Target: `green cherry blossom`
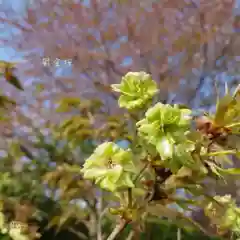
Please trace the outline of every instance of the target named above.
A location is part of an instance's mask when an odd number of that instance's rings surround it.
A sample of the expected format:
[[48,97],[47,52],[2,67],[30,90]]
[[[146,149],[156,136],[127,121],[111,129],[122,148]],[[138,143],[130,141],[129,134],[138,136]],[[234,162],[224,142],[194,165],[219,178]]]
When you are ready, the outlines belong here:
[[[215,196],[214,198],[216,202],[211,202],[206,206],[205,211],[206,215],[210,218],[213,223],[217,225],[220,229],[227,231],[231,230],[232,231],[238,236],[240,237],[240,226],[239,228],[240,220],[240,209],[236,204],[235,200],[233,199],[232,199],[231,195],[227,195],[223,196]],[[217,202],[221,203],[220,204],[220,205],[216,203]]]
[[[194,146],[187,142],[186,131],[189,130],[191,117],[190,118],[191,111],[188,109],[181,109],[176,105],[172,106],[167,104],[158,103],[148,110],[145,115],[145,118],[137,123],[138,130],[139,136],[143,138],[156,147],[156,149],[160,155],[162,160],[168,160],[173,158],[180,163],[179,167],[183,164],[180,162],[184,159],[189,162],[191,158],[189,152],[193,150]],[[179,151],[184,148],[187,151]]]
[[166,145],[166,141],[170,142],[178,140],[182,140],[184,133],[189,129],[191,117],[190,118],[191,111],[188,109],[181,109],[176,106],[172,107],[173,106],[166,104],[158,103],[148,110],[145,115],[145,118],[137,123],[137,126],[140,134],[146,137],[151,143],[156,145],[160,139]]
[[110,191],[115,191],[116,189],[129,188],[133,188],[134,186],[133,181],[132,183],[132,178],[136,171],[133,161],[132,154],[130,150],[124,150],[114,143],[112,142],[107,142],[98,146],[94,152],[86,161],[82,170],[85,179],[93,180],[103,188]]
[[141,71],[142,72],[130,72],[125,75],[122,79],[121,83],[112,85],[113,90],[121,93],[121,95],[119,99],[119,106],[130,110],[137,109],[144,107],[148,102],[152,100],[153,97],[158,91],[156,82],[151,78],[151,75]]

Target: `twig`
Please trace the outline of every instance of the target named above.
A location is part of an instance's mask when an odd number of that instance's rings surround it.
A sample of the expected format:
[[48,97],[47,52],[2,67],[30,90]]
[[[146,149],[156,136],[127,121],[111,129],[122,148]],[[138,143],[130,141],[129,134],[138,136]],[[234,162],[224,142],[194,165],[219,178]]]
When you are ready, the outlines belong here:
[[181,229],[179,227],[177,230],[177,240],[181,240]]
[[236,98],[239,93],[240,95],[240,83],[236,88],[233,94],[233,98],[235,99]]
[[136,182],[142,174],[147,168],[150,164],[150,162],[146,162],[146,163],[138,174],[133,181],[135,184]]
[[127,192],[128,194],[128,207],[131,208],[132,208],[132,202],[133,204],[132,199],[132,189],[130,188],[129,187]]
[[209,156],[207,157],[214,156],[225,155],[236,154],[236,151],[234,150],[227,150],[225,151],[213,152],[202,155],[205,156]]
[[127,239],[125,240],[132,240],[134,236],[134,231],[131,231],[127,237]]
[[76,235],[81,239],[88,239],[86,235],[73,229],[74,228],[70,227],[69,230]]
[[103,192],[101,192],[101,194],[98,200],[99,200],[99,207],[97,217],[97,240],[102,240],[102,224],[101,226],[102,220],[102,214],[101,214],[103,210]]
[[216,235],[209,232],[203,227],[198,223],[191,218],[190,217],[186,217],[184,214],[180,213],[179,212],[179,216],[183,219],[187,221],[197,228],[198,229],[205,235],[211,237],[216,237]]
[[112,232],[107,239],[108,240],[112,240],[116,239],[119,235],[125,228],[128,224],[129,222],[130,221],[122,220],[122,221],[119,225],[118,224]]
[[19,23],[12,20],[0,17],[0,22],[5,23],[9,25],[11,25],[23,31],[28,32],[32,32],[32,29],[29,29],[20,24]]
[[230,124],[225,127],[229,128],[240,127],[240,122],[235,123],[231,124]]
[[[203,63],[202,70],[200,76],[199,81],[197,85],[195,90],[191,96],[189,100],[189,102],[193,102],[198,91],[200,91],[205,82],[205,80],[207,76],[206,72],[208,57],[207,58],[208,49],[208,45],[205,41],[202,46],[202,53],[204,60],[203,58]],[[202,35],[206,35],[205,26],[205,16],[203,12],[200,12],[199,15],[199,20],[200,24],[201,32]],[[192,2],[195,7],[197,7],[197,5],[196,4]]]

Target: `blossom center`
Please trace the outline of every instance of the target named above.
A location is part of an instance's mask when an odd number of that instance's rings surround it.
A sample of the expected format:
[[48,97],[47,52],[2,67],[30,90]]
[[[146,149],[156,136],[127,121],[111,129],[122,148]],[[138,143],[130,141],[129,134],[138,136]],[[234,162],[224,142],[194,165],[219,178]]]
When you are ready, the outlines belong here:
[[115,162],[114,164],[112,160],[113,159],[109,159],[107,164],[107,168],[112,169],[116,166]]

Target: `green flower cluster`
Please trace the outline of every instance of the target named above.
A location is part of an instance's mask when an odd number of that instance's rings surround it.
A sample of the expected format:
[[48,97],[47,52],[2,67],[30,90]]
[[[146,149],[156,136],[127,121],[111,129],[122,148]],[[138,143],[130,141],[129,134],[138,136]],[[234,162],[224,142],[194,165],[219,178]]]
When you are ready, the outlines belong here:
[[122,79],[121,83],[112,85],[113,90],[121,93],[121,95],[119,99],[119,106],[130,110],[137,109],[144,107],[148,102],[152,100],[153,97],[158,91],[156,82],[152,80],[151,75],[150,75],[144,72],[128,72]]
[[219,204],[213,202],[209,203],[205,210],[206,215],[212,220],[212,222],[218,226],[220,231],[222,232],[226,232],[230,230],[234,233],[239,237],[240,237],[240,209],[236,204],[234,200],[232,199],[230,195],[226,195],[224,196],[215,196],[214,198]]
[[[140,138],[153,147],[159,154],[161,158],[168,166],[174,172],[178,171],[183,165],[194,164],[191,154],[195,147],[193,143],[186,139],[186,131],[189,130],[191,118],[190,116],[191,112],[189,109],[182,109],[176,105],[172,106],[158,103],[147,111],[144,119],[136,124]],[[85,179],[93,180],[103,188],[112,191],[116,191],[116,189],[131,188],[135,187],[132,181],[133,175],[137,172],[133,162],[133,157],[131,151],[122,149],[112,142],[107,142],[99,146],[95,151],[90,158],[87,159],[82,170]],[[156,83],[152,79],[150,75],[144,72],[130,72],[123,77],[121,84],[113,85],[114,90],[121,93],[119,100],[120,107],[124,107],[130,110],[144,107],[158,91]]]
[[[14,224],[13,225],[14,221],[13,220],[10,224],[6,222],[5,216],[1,210],[0,213],[0,230],[2,235],[3,233],[6,237],[7,236],[11,237],[11,239],[16,240],[27,240],[40,238],[39,237],[37,232],[35,238],[29,236],[28,233],[28,227],[26,224],[18,222]],[[0,204],[2,204],[1,202]]]
[[194,150],[194,144],[187,140],[186,133],[190,127],[191,115],[191,110],[187,109],[181,109],[176,105],[172,106],[167,104],[158,103],[148,110],[145,115],[145,118],[137,123],[138,130],[139,136],[145,139],[149,143],[154,146],[164,162],[167,160],[172,163],[167,167],[178,170],[184,163],[188,163],[193,161],[190,152]]
[[132,178],[136,171],[135,167],[133,163],[133,158],[132,154],[130,150],[124,150],[114,143],[112,142],[107,142],[98,146],[94,152],[86,161],[82,170],[85,179],[94,180],[98,184],[99,184],[101,188],[111,191],[113,191],[125,188],[133,188],[134,184]]
[[[20,227],[15,226],[16,227],[10,227],[9,234],[10,237],[14,240],[30,240],[30,238],[27,234],[23,234],[28,231],[26,230],[25,231],[19,226]],[[27,225],[24,227],[27,229]]]

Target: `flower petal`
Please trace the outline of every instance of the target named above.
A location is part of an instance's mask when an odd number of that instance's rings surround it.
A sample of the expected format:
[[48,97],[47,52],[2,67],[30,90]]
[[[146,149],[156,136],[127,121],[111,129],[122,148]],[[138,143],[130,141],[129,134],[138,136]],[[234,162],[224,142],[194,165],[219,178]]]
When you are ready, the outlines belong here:
[[158,138],[158,142],[156,146],[156,147],[163,161],[164,160],[165,160],[172,157],[173,153],[173,141],[172,141],[167,137],[163,137],[159,139]]

